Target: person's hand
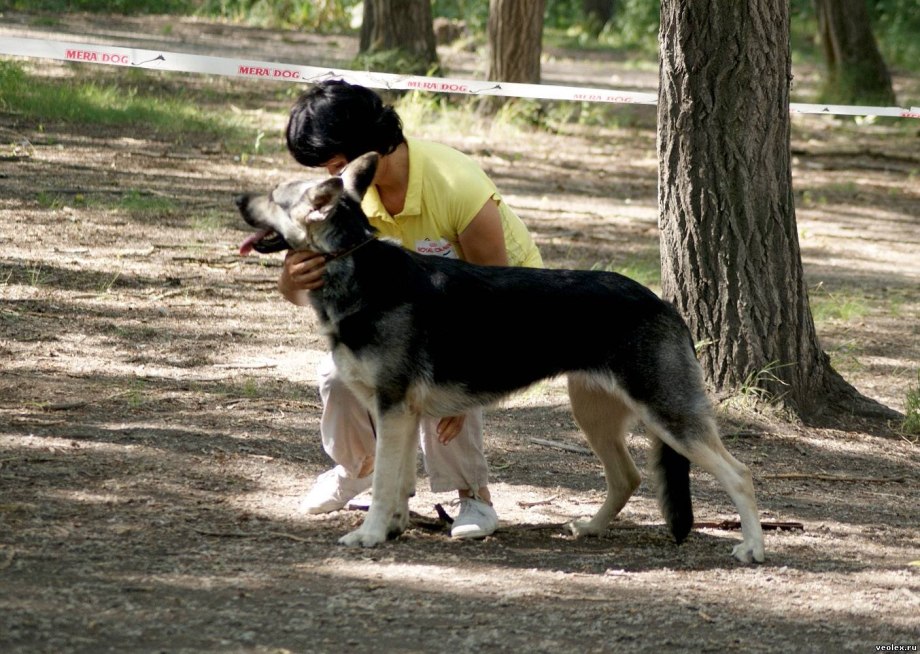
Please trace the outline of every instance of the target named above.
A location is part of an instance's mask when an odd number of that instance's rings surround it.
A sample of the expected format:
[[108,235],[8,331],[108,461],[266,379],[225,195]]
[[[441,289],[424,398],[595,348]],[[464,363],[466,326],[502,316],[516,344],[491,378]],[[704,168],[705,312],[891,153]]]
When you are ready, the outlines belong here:
[[445,445],[457,437],[460,433],[463,427],[465,420],[464,415],[459,416],[445,417],[440,419],[437,426],[438,440],[440,443]]
[[304,291],[311,291],[322,287],[323,283],[322,277],[326,261],[323,255],[312,251],[303,250],[299,251],[289,251],[284,260],[281,274],[278,284],[281,294],[290,301],[296,304],[305,304]]

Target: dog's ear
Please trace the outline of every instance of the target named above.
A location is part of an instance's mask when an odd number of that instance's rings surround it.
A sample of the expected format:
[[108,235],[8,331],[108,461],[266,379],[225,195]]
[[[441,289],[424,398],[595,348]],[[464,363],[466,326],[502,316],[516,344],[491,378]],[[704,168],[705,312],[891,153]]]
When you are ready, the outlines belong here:
[[337,203],[343,191],[344,185],[342,178],[332,177],[321,182],[312,187],[307,190],[307,197],[314,210],[320,210],[330,205]]
[[379,155],[375,152],[369,152],[351,161],[341,174],[345,191],[351,198],[360,203],[366,191],[373,181],[379,160]]

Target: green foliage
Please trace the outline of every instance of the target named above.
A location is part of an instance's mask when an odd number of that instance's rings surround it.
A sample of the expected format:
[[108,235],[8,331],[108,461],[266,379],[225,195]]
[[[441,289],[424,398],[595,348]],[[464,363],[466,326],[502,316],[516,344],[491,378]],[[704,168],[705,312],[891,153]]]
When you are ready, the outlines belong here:
[[[264,26],[311,30],[322,32],[343,32],[352,30],[354,11],[361,6],[363,0],[0,0],[0,10],[58,13],[80,11],[104,13],[200,15]],[[567,34],[567,44],[576,47],[597,47],[638,50],[648,54],[656,53],[660,6],[660,0],[616,0],[613,20],[598,33],[584,14],[581,0],[547,0],[544,25],[547,31]],[[916,70],[920,58],[920,8],[916,0],[867,0],[875,35],[888,65]],[[817,62],[817,29],[813,0],[790,0],[793,55]],[[433,16],[464,20],[472,34],[485,34],[488,21],[488,0],[432,0]]]
[[307,29],[320,32],[343,32],[351,29],[352,11],[362,4],[360,0],[141,0],[0,0],[0,10],[9,10],[58,13],[77,11],[130,15],[149,14],[201,15],[266,27]]
[[920,6],[916,0],[868,0],[869,8],[876,37],[888,65],[896,65],[915,70],[920,66]]
[[[866,0],[874,35],[884,59],[889,66],[900,66],[910,70],[917,70],[920,62],[920,7],[916,0]],[[813,0],[791,0],[790,9],[793,50],[810,59],[819,59],[815,54],[818,46],[817,25]]]
[[350,31],[353,10],[362,4],[360,0],[205,0],[200,3],[199,14],[266,27],[307,29],[318,32],[331,33]]
[[489,0],[432,0],[432,16],[466,21],[469,31],[476,33],[485,33],[487,29]]
[[0,0],[0,10],[6,10],[42,12],[72,12],[81,11],[127,15],[140,14],[192,14],[199,3],[192,0],[15,0]]
[[647,51],[657,51],[657,39],[660,23],[660,2],[644,0],[622,0],[617,6],[617,10],[612,24],[602,32],[602,38],[617,41],[623,46],[631,46]]
[[571,27],[584,25],[586,18],[582,10],[582,4],[580,0],[547,0],[544,15],[544,27],[559,29],[567,29]]
[[[598,38],[596,26],[590,25],[580,0],[547,0],[544,17],[544,29],[551,34],[554,40],[571,47],[640,47],[645,51],[654,52],[657,47],[657,34],[659,22],[659,2],[646,0],[617,0],[613,21],[602,29]],[[433,16],[464,20],[473,33],[485,33],[488,22],[488,0],[432,0]]]

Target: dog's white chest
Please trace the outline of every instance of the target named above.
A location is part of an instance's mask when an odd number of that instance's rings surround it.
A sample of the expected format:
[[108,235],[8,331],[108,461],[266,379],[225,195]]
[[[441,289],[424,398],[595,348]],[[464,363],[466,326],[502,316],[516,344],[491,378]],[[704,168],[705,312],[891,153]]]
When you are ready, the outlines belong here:
[[358,397],[366,404],[370,404],[373,399],[377,376],[379,372],[379,361],[372,358],[361,358],[356,356],[352,350],[342,344],[335,348],[332,354],[337,368],[341,377]]

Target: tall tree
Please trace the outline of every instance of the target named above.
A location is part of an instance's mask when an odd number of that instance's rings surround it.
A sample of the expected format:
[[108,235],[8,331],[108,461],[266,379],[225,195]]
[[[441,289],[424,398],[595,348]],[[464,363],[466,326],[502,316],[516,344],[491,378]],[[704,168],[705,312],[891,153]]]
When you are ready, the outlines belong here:
[[882,57],[873,34],[865,0],[815,0],[820,40],[824,51],[827,68],[827,74],[822,95],[826,102],[895,104],[895,96],[889,71]]
[[836,373],[818,343],[806,289],[797,234],[791,175],[789,93],[791,75],[788,3],[771,0],[724,2],[713,0],[662,0],[658,116],[659,199],[662,246],[662,284],[664,296],[674,302],[687,320],[694,338],[701,343],[700,359],[709,382],[719,389],[735,389],[756,379],[785,406],[802,417],[816,416],[824,409],[895,416],[893,412],[860,395]]
[[489,66],[488,79],[507,82],[532,83],[539,83],[541,75],[540,59],[542,51],[542,37],[545,0],[490,0],[488,24],[489,54]]
[[364,0],[359,55],[367,55],[377,53],[392,53],[401,58],[408,64],[409,70],[398,71],[423,74],[438,66],[438,62],[430,0]]

